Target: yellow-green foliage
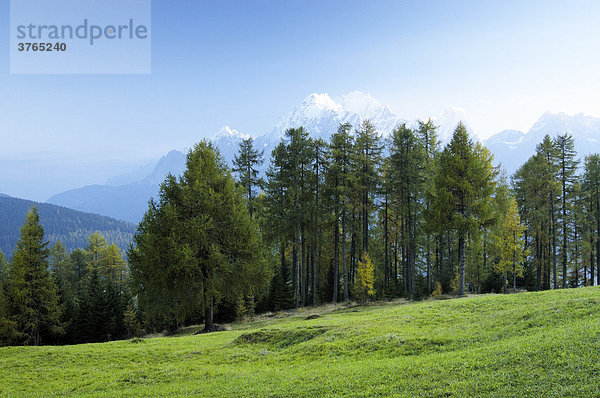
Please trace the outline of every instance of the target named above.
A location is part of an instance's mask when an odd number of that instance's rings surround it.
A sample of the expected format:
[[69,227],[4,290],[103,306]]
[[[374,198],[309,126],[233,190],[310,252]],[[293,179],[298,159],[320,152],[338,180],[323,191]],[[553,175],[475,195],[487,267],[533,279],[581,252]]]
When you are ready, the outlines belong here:
[[375,294],[374,286],[375,278],[374,266],[370,257],[366,251],[362,256],[362,257],[358,264],[357,270],[356,289],[356,293],[363,303],[370,297],[374,296]]
[[521,224],[515,199],[511,197],[508,212],[503,220],[497,235],[495,237],[494,242],[495,250],[498,255],[499,261],[494,265],[494,269],[499,273],[515,272],[518,276],[522,276],[523,268],[522,262],[523,258],[523,235],[525,227]]
[[441,295],[442,293],[442,287],[440,282],[439,281],[435,283],[435,288],[433,292],[431,294],[432,297],[435,298]]

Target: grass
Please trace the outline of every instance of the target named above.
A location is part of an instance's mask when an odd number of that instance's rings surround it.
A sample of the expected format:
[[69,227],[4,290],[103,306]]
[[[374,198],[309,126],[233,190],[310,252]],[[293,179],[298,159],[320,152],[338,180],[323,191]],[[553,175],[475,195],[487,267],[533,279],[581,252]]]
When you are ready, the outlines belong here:
[[[433,300],[415,303],[396,303],[350,308],[327,306],[312,310],[298,311],[289,316],[272,318],[262,317],[252,322],[234,325],[226,332],[165,338],[156,338],[62,347],[18,347],[0,348],[0,396],[76,396],[105,397],[152,396],[255,397],[372,396],[425,397],[600,396],[600,287],[510,295],[488,295],[449,300]],[[305,319],[312,314],[320,314],[312,319]]]

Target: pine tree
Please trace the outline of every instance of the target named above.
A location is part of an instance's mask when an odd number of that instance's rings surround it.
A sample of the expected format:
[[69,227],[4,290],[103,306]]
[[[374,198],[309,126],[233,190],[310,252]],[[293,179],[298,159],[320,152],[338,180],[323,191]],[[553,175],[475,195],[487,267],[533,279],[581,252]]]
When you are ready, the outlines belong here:
[[64,332],[60,319],[61,314],[56,286],[48,270],[48,255],[47,242],[44,242],[44,229],[39,223],[38,209],[34,207],[27,213],[25,221],[20,231],[20,238],[10,264],[8,297],[11,320],[16,323],[16,328],[20,338],[20,342],[26,345],[39,345]]

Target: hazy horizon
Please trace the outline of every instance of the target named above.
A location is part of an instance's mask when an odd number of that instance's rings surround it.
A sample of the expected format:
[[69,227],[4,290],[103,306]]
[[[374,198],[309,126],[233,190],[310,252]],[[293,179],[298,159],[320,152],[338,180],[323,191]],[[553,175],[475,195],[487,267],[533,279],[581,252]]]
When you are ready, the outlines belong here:
[[[0,181],[0,192],[43,202],[52,194],[83,185],[103,183],[109,177],[129,171],[172,150],[188,147],[200,139],[214,135],[224,124],[255,137],[269,132],[280,118],[292,110],[310,93],[327,93],[334,98],[357,89],[371,95],[404,119],[434,117],[451,106],[464,109],[466,120],[482,140],[505,129],[528,130],[545,111],[600,116],[600,24],[600,2],[589,1],[478,2],[474,1],[380,2],[310,1],[278,3],[264,2],[197,3],[153,2],[151,75],[8,75],[8,40],[0,41],[6,67],[0,79],[2,93],[0,127],[4,135],[0,163],[4,171]],[[0,25],[9,25],[9,7],[7,2],[0,7]]]

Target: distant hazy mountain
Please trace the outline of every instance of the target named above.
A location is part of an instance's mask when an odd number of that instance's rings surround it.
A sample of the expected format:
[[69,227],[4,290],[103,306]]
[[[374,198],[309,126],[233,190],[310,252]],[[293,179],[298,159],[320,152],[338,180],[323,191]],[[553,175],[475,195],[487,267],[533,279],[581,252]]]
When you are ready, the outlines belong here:
[[88,236],[97,231],[101,233],[110,243],[114,243],[123,250],[126,250],[137,227],[133,224],[94,214],[90,214],[66,208],[44,203],[38,203],[26,200],[8,197],[0,194],[0,248],[7,257],[11,257],[19,236],[19,230],[25,219],[27,210],[36,205],[40,215],[40,222],[45,231],[45,239],[52,244],[59,240],[64,244],[69,251],[78,248],[86,247]]
[[[266,170],[272,151],[284,136],[286,129],[303,126],[312,137],[318,137],[327,140],[337,129],[340,123],[349,123],[357,128],[363,120],[368,119],[374,124],[377,131],[384,136],[389,135],[395,127],[402,123],[407,123],[412,127],[417,121],[408,121],[393,113],[388,106],[382,104],[370,95],[358,91],[354,91],[335,99],[324,93],[320,94],[314,93],[307,96],[302,103],[280,119],[269,133],[254,138],[256,147],[264,152],[265,161],[262,167],[262,171]],[[109,179],[105,185],[89,186],[64,192],[50,198],[48,202],[84,211],[96,213],[136,223],[141,219],[147,208],[147,200],[158,193],[158,185],[163,181],[166,174],[180,175],[185,170],[185,154],[178,151],[172,151],[156,163],[152,163],[131,172]],[[239,148],[239,142],[252,136],[225,125],[212,139],[230,166]],[[441,137],[444,142],[448,140],[457,123],[465,119],[464,111],[459,108],[451,107],[432,120],[440,127]]]
[[[157,196],[159,185],[169,172],[177,176],[185,170],[185,154],[178,151],[171,151],[156,163],[149,174],[145,175],[137,181],[121,185],[93,185],[71,190],[53,196],[46,202],[86,212],[99,214],[134,223],[138,223],[147,209],[150,197]],[[126,181],[127,177],[121,176],[112,181],[119,181],[119,178]]]
[[484,141],[484,145],[488,147],[494,155],[496,163],[500,163],[511,175],[534,153],[536,147],[548,133],[551,137],[568,132],[574,137],[576,150],[581,160],[588,154],[600,151],[600,118],[579,114],[570,116],[563,113],[548,113],[541,116],[527,133],[515,130],[505,130],[496,134]]

